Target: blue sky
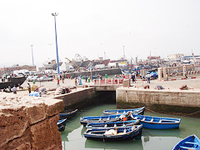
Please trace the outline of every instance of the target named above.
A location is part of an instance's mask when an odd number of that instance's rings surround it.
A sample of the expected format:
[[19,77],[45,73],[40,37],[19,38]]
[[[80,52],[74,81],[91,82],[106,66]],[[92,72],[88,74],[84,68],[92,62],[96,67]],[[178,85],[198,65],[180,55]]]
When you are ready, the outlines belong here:
[[34,57],[35,64],[42,66],[42,63],[49,58],[54,60],[56,57],[54,19],[51,15],[52,12],[58,12],[57,21],[58,47],[59,55],[61,61],[66,61],[65,56],[70,59],[74,58],[77,53],[90,59],[96,59],[100,56],[104,56],[104,51],[107,58],[114,59],[118,59],[123,56],[123,45],[127,59],[138,57],[140,59],[144,59],[151,54],[152,55],[160,56],[163,58],[170,54],[178,53],[189,54],[199,54],[200,40],[200,0],[194,0],[119,0],[58,0],[36,0],[32,1],[28,0],[2,0],[0,7],[1,18],[0,25],[0,48],[1,52],[0,59],[0,66],[10,66],[14,64],[25,64],[32,65],[31,45],[33,45]]

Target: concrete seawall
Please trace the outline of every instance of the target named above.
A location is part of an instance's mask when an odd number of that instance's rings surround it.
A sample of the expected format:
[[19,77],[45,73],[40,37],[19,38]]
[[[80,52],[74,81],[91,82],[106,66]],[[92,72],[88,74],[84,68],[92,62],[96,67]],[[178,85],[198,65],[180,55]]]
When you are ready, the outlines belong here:
[[63,100],[65,109],[76,108],[81,108],[89,106],[98,105],[101,103],[107,103],[109,102],[114,103],[116,99],[116,94],[115,90],[100,90],[96,89],[97,87],[93,86],[95,87],[83,88],[81,90],[75,91],[65,94],[55,96],[54,98],[57,99]]
[[57,99],[61,99],[63,100],[65,109],[69,108],[82,106],[87,105],[88,105],[87,99],[88,100],[89,100],[93,98],[95,93],[95,92],[94,88],[90,87],[89,88],[85,88],[79,91],[75,91],[73,92],[60,95],[55,96],[54,98]]
[[178,91],[160,90],[140,89],[121,87],[123,88],[118,88],[116,91],[116,103],[118,107],[127,106],[147,106],[147,108],[157,111],[165,113],[167,112],[170,113],[170,112],[177,113],[191,113],[200,110],[200,92],[198,91]]

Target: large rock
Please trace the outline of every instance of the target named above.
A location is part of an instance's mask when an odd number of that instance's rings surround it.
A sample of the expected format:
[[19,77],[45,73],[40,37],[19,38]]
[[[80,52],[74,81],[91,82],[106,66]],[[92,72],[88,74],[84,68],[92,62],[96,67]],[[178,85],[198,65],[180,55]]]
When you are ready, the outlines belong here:
[[12,140],[7,143],[3,145],[1,145],[0,149],[5,150],[14,150],[12,149],[21,150],[30,150],[32,149],[31,142],[32,142],[30,129],[27,129],[20,138],[15,138],[17,139]]
[[59,119],[59,115],[54,116],[56,117],[52,117],[34,125],[33,125],[30,127],[31,135],[35,135],[33,136],[32,137],[32,147],[39,150],[57,150],[62,149],[61,141],[62,143],[60,132],[58,132],[58,128],[56,123],[57,123]]
[[0,110],[2,111],[0,114],[0,147],[5,144],[14,139],[17,138],[21,137],[28,127],[29,126],[27,112],[24,106],[23,106],[16,108],[16,107],[12,109],[12,107],[10,108],[4,107],[6,108]]
[[27,96],[25,97],[19,96],[15,94],[0,93],[0,149],[19,149],[17,150],[26,149],[62,149],[61,138],[60,133],[57,127],[57,123],[59,119],[59,112],[63,111],[64,107],[64,104],[62,100],[54,99],[31,97]]

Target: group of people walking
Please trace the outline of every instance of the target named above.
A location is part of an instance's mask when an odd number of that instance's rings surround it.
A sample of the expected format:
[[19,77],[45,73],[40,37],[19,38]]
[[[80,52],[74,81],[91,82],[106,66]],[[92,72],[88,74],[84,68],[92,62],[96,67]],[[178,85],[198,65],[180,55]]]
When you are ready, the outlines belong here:
[[[131,77],[133,83],[136,83],[136,75],[134,73]],[[146,77],[147,80],[148,81],[146,82],[150,84],[151,76],[149,73]],[[141,79],[143,79],[142,77]],[[144,77],[144,79],[145,79],[145,78]]]

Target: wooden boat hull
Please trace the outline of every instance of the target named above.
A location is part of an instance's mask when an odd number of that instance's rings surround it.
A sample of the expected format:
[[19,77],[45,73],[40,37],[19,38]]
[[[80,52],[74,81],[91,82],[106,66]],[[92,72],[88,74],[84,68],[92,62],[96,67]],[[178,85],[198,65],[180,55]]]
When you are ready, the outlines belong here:
[[11,88],[15,86],[16,87],[18,87],[18,85],[22,85],[26,79],[26,77],[24,76],[22,77],[14,77],[9,79],[9,81],[4,82],[0,82],[0,89],[8,88],[10,85]]
[[179,128],[179,123],[174,124],[176,123],[168,124],[163,124],[155,123],[141,122],[141,124],[145,127],[143,128],[152,129],[170,129]]
[[64,125],[60,125],[59,127],[58,125],[58,130],[61,132],[65,130],[65,126]]
[[78,110],[79,109],[73,109],[75,110],[70,109],[68,110],[66,110],[60,113],[59,114],[60,119],[65,119],[65,118],[69,119],[72,118],[77,114]]
[[60,131],[64,131],[65,129],[66,124],[67,120],[67,118],[63,119],[62,119],[57,122],[58,130]]
[[180,119],[178,118],[170,118],[160,117],[148,116],[138,115],[134,115],[132,116],[136,119],[140,119],[140,124],[142,124],[144,128],[151,129],[170,129],[179,128],[180,123]]
[[111,110],[113,109],[108,110],[104,110],[103,113],[105,115],[113,115],[120,114],[124,113],[131,112],[132,114],[143,115],[145,110],[145,107],[140,107],[142,108],[128,109],[115,109]]
[[84,125],[88,124],[89,123],[98,123],[107,122],[111,122],[122,121],[123,117],[121,116],[126,116],[127,118],[127,120],[132,120],[132,118],[128,118],[131,116],[131,112],[129,115],[129,111],[128,113],[116,115],[111,115],[95,116],[86,116],[82,118],[80,118],[80,123]]
[[[122,141],[126,140],[139,139],[141,138],[142,130],[142,125],[136,125],[135,128],[132,129],[132,127],[120,128],[118,129],[118,133],[116,135],[110,134],[104,134],[106,133],[106,129],[96,129],[88,130],[84,133],[84,137],[90,139],[94,140],[109,141]],[[126,132],[123,131],[126,130]]]
[[187,150],[185,149],[190,150],[200,150],[200,141],[196,135],[194,134],[192,135],[191,135],[182,140],[176,144],[172,150]]
[[138,125],[140,124],[140,120],[138,119],[139,120],[135,120],[123,121],[125,122],[121,121],[116,122],[100,123],[88,123],[86,126],[87,129],[107,129],[107,130],[114,127],[120,128],[123,127],[123,128],[129,126]]
[[105,119],[101,120],[97,119],[93,119],[80,121],[81,124],[85,126],[89,123],[106,123],[113,122],[120,121],[120,118],[115,118],[113,119],[108,119],[110,120]]

